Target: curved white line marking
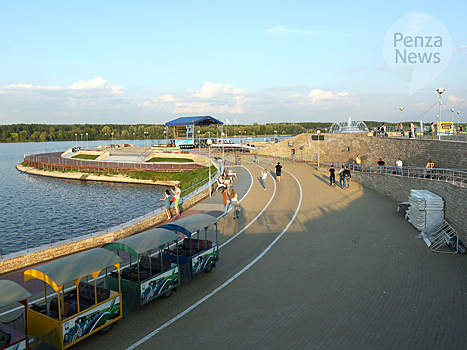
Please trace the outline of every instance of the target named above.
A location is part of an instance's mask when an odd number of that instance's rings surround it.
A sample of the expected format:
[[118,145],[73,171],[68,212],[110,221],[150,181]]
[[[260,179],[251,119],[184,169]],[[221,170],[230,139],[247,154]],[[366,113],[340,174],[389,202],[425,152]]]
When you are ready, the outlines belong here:
[[284,229],[268,247],[260,253],[257,257],[241,270],[220,286],[190,307],[155,330],[126,349],[127,350],[131,350],[142,344],[179,319],[201,304],[205,301],[228,285],[238,277],[240,276],[250,268],[266,254],[277,242],[284,234],[288,229],[295,219],[301,206],[302,200],[302,188],[300,183],[294,175],[289,172],[285,170],[288,173],[295,179],[299,187],[300,191],[300,197],[298,205],[293,217]]

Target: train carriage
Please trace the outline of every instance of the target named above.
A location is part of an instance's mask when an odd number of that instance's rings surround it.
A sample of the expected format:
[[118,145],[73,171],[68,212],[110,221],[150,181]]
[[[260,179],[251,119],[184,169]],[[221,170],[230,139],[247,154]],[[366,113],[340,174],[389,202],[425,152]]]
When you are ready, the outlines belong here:
[[129,266],[122,269],[120,276],[114,270],[106,275],[106,285],[113,290],[118,290],[118,281],[121,280],[121,285],[125,307],[125,317],[134,307],[143,305],[157,297],[161,296],[165,298],[169,297],[174,289],[180,284],[178,259],[172,261],[163,257],[162,250],[167,245],[171,244],[176,247],[179,236],[173,232],[162,228],[156,228],[104,245],[103,248],[112,251],[116,251],[118,255],[126,252],[129,256]]
[[18,302],[24,306],[23,310],[25,319],[24,326],[24,330],[12,325],[10,326],[0,322],[0,350],[20,350],[29,349],[29,340],[27,334],[27,315],[26,311],[27,305],[27,298],[31,296],[29,292],[15,282],[8,280],[0,280],[0,310],[6,307],[8,307]]
[[[122,304],[120,282],[117,292],[97,285],[97,279],[102,270],[114,265],[119,272],[122,260],[119,256],[105,249],[95,248],[38,266],[23,272],[25,284],[32,279],[37,279],[44,282],[44,297],[27,308],[27,322],[29,335],[40,339],[58,349],[66,349],[77,342],[98,331],[105,332],[111,329],[112,324],[122,317]],[[55,291],[56,296],[47,296],[46,283]],[[88,284],[90,275],[93,281]]]
[[[208,214],[199,213],[177,220],[165,224],[159,227],[180,233],[183,238],[177,250],[168,248],[164,250],[163,258],[173,261],[178,260],[180,265],[181,282],[189,280],[201,272],[210,272],[219,259],[218,252],[218,236],[217,223],[218,219]],[[208,240],[208,229],[211,225],[215,225],[215,239]],[[204,235],[199,233],[204,229]],[[197,238],[193,238],[194,234]]]

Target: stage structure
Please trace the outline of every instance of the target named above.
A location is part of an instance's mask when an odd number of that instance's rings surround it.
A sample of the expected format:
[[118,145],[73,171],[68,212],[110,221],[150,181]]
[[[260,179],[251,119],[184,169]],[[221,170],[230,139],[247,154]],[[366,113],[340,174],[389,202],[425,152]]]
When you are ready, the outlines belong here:
[[[197,132],[196,127],[208,126],[215,125],[223,125],[223,122],[214,118],[210,116],[193,116],[189,117],[180,117],[164,124],[166,128],[173,126],[174,128],[174,134],[175,146],[182,148],[192,148],[196,147],[195,141],[197,136]],[[166,132],[166,138],[169,132]]]

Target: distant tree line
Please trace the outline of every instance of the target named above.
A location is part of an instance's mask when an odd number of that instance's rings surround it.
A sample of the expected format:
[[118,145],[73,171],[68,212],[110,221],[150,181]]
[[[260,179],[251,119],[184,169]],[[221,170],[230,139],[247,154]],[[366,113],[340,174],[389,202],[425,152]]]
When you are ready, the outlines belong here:
[[[56,125],[48,124],[15,124],[11,125],[0,125],[0,142],[32,142],[88,140],[114,140],[151,139],[163,139],[165,136],[164,132],[165,128],[164,125],[144,124],[129,125],[107,124],[71,124]],[[229,138],[235,135],[243,137],[268,136],[278,136],[296,134],[307,132],[314,132],[319,129],[323,132],[331,127],[332,123],[318,122],[304,122],[300,123],[275,123],[243,125],[224,124],[223,129],[222,126],[200,127],[195,127],[195,133],[197,136],[200,130],[199,137],[204,138],[210,137],[215,138],[223,131]],[[365,122],[369,128],[376,126],[380,126],[382,122]],[[168,139],[173,138],[173,128],[168,128]],[[385,125],[392,126],[391,122]]]

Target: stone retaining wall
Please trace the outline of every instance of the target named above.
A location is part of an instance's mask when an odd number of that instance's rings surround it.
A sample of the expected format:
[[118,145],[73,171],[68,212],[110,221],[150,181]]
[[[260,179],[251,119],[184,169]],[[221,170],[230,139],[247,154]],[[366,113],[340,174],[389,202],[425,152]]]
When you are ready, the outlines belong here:
[[[352,172],[352,180],[387,196],[398,202],[407,202],[412,188],[413,190],[428,190],[443,198],[445,203],[445,218],[462,237],[463,242],[467,243],[467,229],[465,225],[467,218],[467,188],[458,187],[445,182],[436,181],[436,180],[401,177],[389,174],[370,173]],[[371,208],[369,208],[369,214],[371,214]]]
[[[405,166],[424,167],[429,159],[433,158],[436,168],[467,169],[467,143],[463,142],[430,140],[385,138],[369,136],[365,133],[351,134],[331,134],[327,133],[320,136],[324,136],[324,141],[319,141],[319,150],[320,162],[353,162],[359,154],[364,164],[376,164],[380,157],[389,165],[394,165],[397,159],[401,157]],[[318,154],[318,140],[311,140],[312,134],[302,134],[275,144],[270,144],[252,153],[285,157],[290,157],[293,149],[298,156],[302,152],[306,154]]]

